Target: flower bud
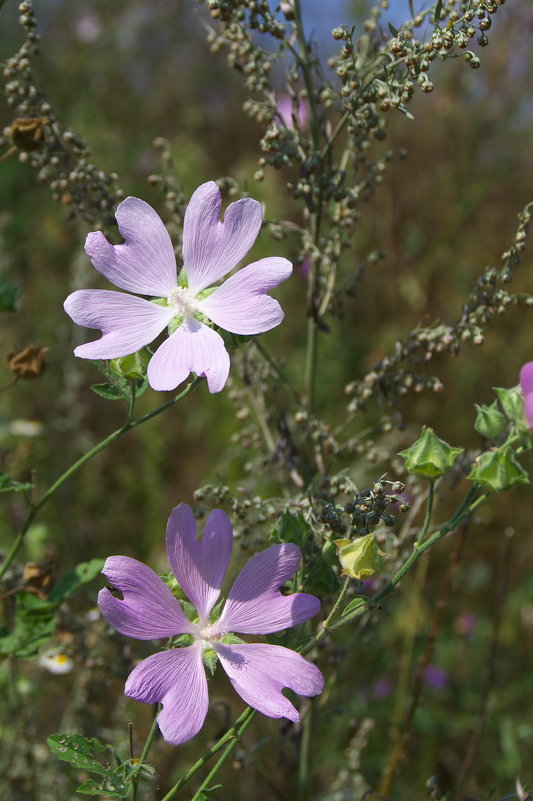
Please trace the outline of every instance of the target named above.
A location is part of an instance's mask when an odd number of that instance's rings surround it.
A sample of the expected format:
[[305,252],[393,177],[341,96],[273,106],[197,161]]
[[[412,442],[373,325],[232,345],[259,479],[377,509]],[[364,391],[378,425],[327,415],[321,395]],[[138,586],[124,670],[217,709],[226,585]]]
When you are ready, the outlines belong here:
[[516,459],[510,447],[500,450],[493,450],[483,453],[476,459],[468,478],[480,484],[485,491],[492,492],[501,492],[519,484],[529,483],[529,476]]
[[143,349],[135,353],[113,359],[110,363],[110,367],[119,377],[134,380],[145,378],[148,364],[150,360],[151,356],[147,348]]
[[431,428],[424,426],[420,437],[407,449],[397,454],[404,459],[409,472],[428,479],[435,479],[447,472],[453,465],[457,457],[465,449],[453,447],[437,436]]
[[337,547],[339,560],[343,569],[341,574],[357,579],[362,579],[371,577],[381,568],[383,552],[380,551],[375,541],[375,535],[371,533],[352,541],[346,538],[338,539],[334,541]]
[[503,431],[506,425],[506,418],[498,410],[496,400],[489,406],[475,404],[477,415],[474,425],[476,431],[485,437],[490,439],[498,437]]
[[512,422],[524,424],[524,399],[519,385],[509,389],[503,388],[493,388],[496,394],[506,417]]

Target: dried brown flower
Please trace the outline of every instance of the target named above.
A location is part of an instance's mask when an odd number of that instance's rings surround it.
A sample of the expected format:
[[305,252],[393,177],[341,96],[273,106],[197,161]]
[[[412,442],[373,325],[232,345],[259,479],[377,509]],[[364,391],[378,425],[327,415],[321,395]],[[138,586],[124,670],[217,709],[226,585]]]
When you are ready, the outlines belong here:
[[39,377],[43,372],[46,366],[45,359],[45,355],[50,349],[46,347],[40,347],[33,344],[30,344],[21,349],[10,351],[6,356],[6,361],[10,369],[17,377],[27,379],[34,379]]

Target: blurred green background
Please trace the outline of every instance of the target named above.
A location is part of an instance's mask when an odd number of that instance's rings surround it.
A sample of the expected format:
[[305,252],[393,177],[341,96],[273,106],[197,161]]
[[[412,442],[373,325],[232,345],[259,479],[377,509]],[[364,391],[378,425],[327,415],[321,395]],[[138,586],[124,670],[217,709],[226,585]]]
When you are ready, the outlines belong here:
[[[412,675],[436,624],[437,642],[425,674],[408,759],[399,769],[393,798],[421,798],[432,775],[446,791],[466,768],[472,795],[499,798],[512,791],[516,776],[531,781],[531,673],[533,621],[529,488],[494,500],[470,525],[462,553],[454,555],[455,541],[444,542],[382,612],[371,615],[359,629],[324,650],[321,666],[329,679],[327,693],[316,703],[313,799],[359,799],[367,783],[375,787],[391,748],[390,730],[405,704],[404,682]],[[348,260],[356,264],[372,249],[385,250],[386,258],[368,270],[357,298],[321,341],[319,415],[337,420],[345,406],[344,385],[362,374],[414,326],[457,319],[471,284],[487,264],[496,265],[514,237],[517,213],[531,197],[533,102],[531,93],[533,13],[529,4],[508,4],[497,16],[480,71],[469,70],[461,59],[434,65],[435,92],[415,98],[412,122],[399,114],[390,119],[388,146],[405,149],[407,158],[395,157],[378,191],[365,206]],[[81,132],[99,169],[117,172],[124,193],[141,196],[166,216],[164,194],[146,179],[160,168],[154,137],[167,137],[185,198],[202,182],[228,174],[265,204],[267,218],[301,220],[301,211],[285,192],[283,175],[271,171],[260,185],[254,182],[261,128],[244,115],[241,76],[227,67],[223,53],[209,53],[199,5],[181,0],[68,2],[43,0],[34,6],[43,43],[34,71],[61,122]],[[0,395],[0,445],[4,472],[25,481],[34,469],[39,493],[85,450],[123,422],[125,408],[94,395],[89,386],[101,379],[94,366],[71,355],[85,335],[63,312],[62,301],[73,288],[103,286],[82,250],[87,226],[71,220],[15,154],[0,163],[0,272],[21,290],[16,312],[0,312],[2,354],[32,342],[49,348],[47,371],[36,381],[21,381]],[[222,482],[235,490],[243,483],[243,458],[231,439],[242,426],[226,393],[211,397],[203,385],[187,401],[120,440],[73,477],[55,497],[29,534],[24,558],[31,561],[50,559],[59,575],[81,560],[118,553],[132,555],[164,570],[163,533],[169,510],[207,482]],[[63,765],[50,764],[43,747],[48,733],[81,724],[85,733],[127,742],[126,720],[139,719],[138,739],[149,724],[150,710],[120,699],[125,672],[116,661],[118,653],[146,654],[150,647],[116,638],[105,644],[103,626],[75,653],[87,611],[95,605],[97,582],[75,604],[75,619],[65,622],[64,642],[77,660],[77,669],[62,678],[23,662],[9,679],[21,701],[17,736],[38,745],[22,747],[10,769],[24,776],[33,762],[41,766],[41,781],[31,789],[13,782],[2,798],[73,799],[75,782]],[[455,445],[482,446],[472,427],[475,403],[492,402],[492,386],[514,386],[521,364],[533,358],[529,320],[522,309],[492,323],[482,349],[467,344],[456,361],[444,356],[430,366],[445,384],[440,395],[408,396],[402,410],[410,428],[398,438],[398,448],[411,441],[423,422]],[[264,720],[250,732],[219,798],[289,799],[296,769],[298,729]],[[276,293],[287,313],[285,325],[263,337],[271,352],[285,355],[287,373],[302,386],[305,337],[305,283],[298,272]],[[162,790],[168,787],[225,723],[228,702],[237,713],[240,705],[217,675],[215,696],[220,698],[201,737],[179,750],[158,742],[156,756]],[[338,22],[359,22],[363,4],[305,2],[306,26],[315,29],[324,58],[335,49],[329,32]],[[1,10],[0,58],[10,57],[20,39],[15,2]],[[10,495],[0,513],[3,548],[24,517],[24,500]],[[296,240],[273,241],[264,230],[252,254],[296,257]],[[531,260],[525,255],[512,289],[532,292]],[[160,405],[162,398],[149,390],[138,403],[140,412]],[[398,22],[406,3],[392,4],[391,18]],[[495,613],[503,609],[495,656]],[[2,127],[11,123],[6,104],[0,106]],[[457,563],[448,591],[443,585],[454,559]],[[4,364],[0,381],[7,385],[11,375]],[[465,768],[470,750],[475,748],[473,764]]]

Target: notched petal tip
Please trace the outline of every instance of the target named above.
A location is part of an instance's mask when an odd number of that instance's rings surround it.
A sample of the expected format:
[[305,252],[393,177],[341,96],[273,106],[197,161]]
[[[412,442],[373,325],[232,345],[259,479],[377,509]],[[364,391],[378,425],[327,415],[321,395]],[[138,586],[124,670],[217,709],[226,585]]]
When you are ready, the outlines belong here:
[[221,584],[231,555],[233,540],[232,528],[228,516],[221,510],[214,510],[209,516],[201,539],[196,539],[196,524],[191,507],[186,504],[181,504],[172,511],[168,521],[166,541],[170,565],[181,587],[197,610],[202,622],[207,623],[211,611],[219,596]]

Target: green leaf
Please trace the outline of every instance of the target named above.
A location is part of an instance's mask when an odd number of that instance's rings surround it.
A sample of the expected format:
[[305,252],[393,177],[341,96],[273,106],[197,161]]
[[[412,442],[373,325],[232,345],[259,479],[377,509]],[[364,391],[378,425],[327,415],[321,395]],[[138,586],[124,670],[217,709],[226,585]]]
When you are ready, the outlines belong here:
[[300,636],[300,627],[285,630],[284,631],[266,635],[266,638],[269,643],[289,648],[298,651],[308,644],[314,637],[310,635]]
[[335,570],[321,558],[317,555],[305,580],[305,589],[309,592],[320,596],[325,595],[329,595],[337,590],[339,583]]
[[389,21],[388,25],[389,29],[389,30],[394,37],[398,36],[398,29]]
[[16,311],[16,302],[20,294],[19,288],[14,284],[4,277],[0,277],[0,311],[12,312]]
[[198,801],[207,801],[213,794],[217,790],[222,788],[221,784],[214,786],[210,788],[207,788],[201,791],[200,795],[198,797]]
[[124,394],[118,387],[108,383],[92,384],[91,388],[95,393],[104,398],[112,400],[124,400],[126,399]]
[[434,19],[436,25],[440,22],[443,3],[443,0],[437,0],[436,7],[435,5]]
[[225,345],[228,350],[233,350],[237,349],[250,341],[254,337],[247,335],[239,335],[228,332],[223,329],[217,329],[219,334],[222,336]]
[[211,675],[214,675],[218,659],[216,652],[211,648],[205,648],[202,654],[203,661],[209,671]]
[[[107,382],[94,385],[90,388],[103,398],[114,400],[119,399],[129,403],[133,386],[135,386],[135,393],[137,398],[147,390],[148,382],[143,378],[137,378],[137,372],[143,370],[142,366],[149,357],[143,352],[148,350],[144,348],[142,352],[107,363],[101,360],[90,360],[107,379]],[[129,371],[132,375],[136,374],[134,378],[125,375],[123,371]]]
[[29,490],[33,487],[33,483],[23,483],[12,480],[9,476],[5,473],[0,472],[0,492],[6,492],[13,491],[17,492]]
[[352,599],[343,611],[342,616],[348,615],[350,613],[366,605],[366,599],[359,597]]
[[244,644],[245,641],[232,632],[227,632],[222,639],[222,642],[229,644]]
[[95,759],[95,754],[104,752],[106,748],[100,741],[95,738],[87,738],[79,734],[56,734],[48,737],[47,742],[51,751],[62,760],[70,763],[73,767],[92,772],[104,776],[108,773],[108,769]]
[[55,605],[46,600],[42,600],[29,593],[22,591],[16,594],[14,621],[10,632],[5,626],[0,632],[0,654],[15,656],[21,658],[29,658],[35,655],[43,643],[50,639],[56,627]]
[[73,570],[61,577],[55,585],[49,595],[49,601],[59,603],[72,595],[83,585],[95,579],[102,570],[105,560],[103,559],[94,559],[78,564]]
[[110,769],[103,778],[100,784],[91,778],[77,788],[77,792],[90,795],[104,795],[108,798],[117,799],[123,799],[127,796],[129,788],[129,782],[124,781],[124,777],[120,774],[120,769]]
[[77,792],[84,794],[93,795],[101,795],[101,791],[100,786],[94,779],[89,779],[77,788]]
[[285,509],[277,524],[273,534],[273,538],[277,543],[290,542],[295,544],[302,548],[304,544],[311,534],[311,528],[301,512],[294,514]]

